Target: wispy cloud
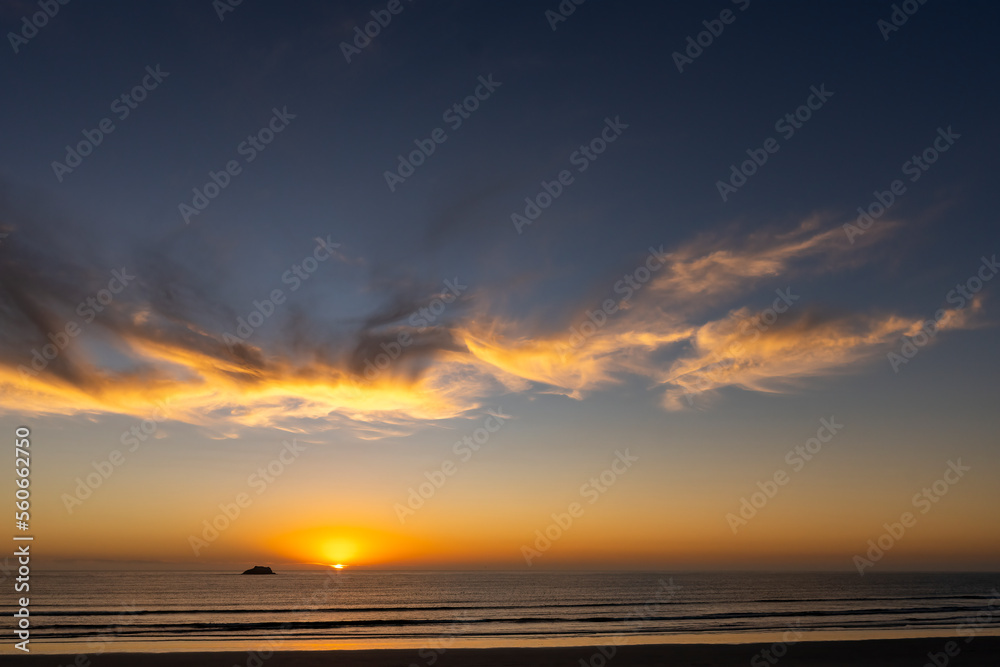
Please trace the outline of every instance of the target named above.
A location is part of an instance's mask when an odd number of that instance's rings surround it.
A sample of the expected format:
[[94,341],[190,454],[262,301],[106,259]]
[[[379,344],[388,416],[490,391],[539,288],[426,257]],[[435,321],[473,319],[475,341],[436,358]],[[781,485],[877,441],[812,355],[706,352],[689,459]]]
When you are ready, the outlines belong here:
[[[695,397],[708,398],[718,389],[731,386],[758,392],[776,392],[792,390],[802,379],[846,371],[877,358],[884,361],[886,352],[901,336],[919,329],[923,324],[923,320],[892,315],[840,315],[822,314],[814,309],[791,315],[766,331],[744,326],[755,314],[743,307],[730,313],[728,317],[702,325],[691,338],[691,352],[676,360],[661,376],[657,383],[665,387],[664,406],[669,409],[681,409],[695,405]],[[939,326],[939,331],[966,327],[972,312],[949,310]]]
[[[839,226],[816,216],[783,233],[704,237],[662,253],[663,264],[644,289],[625,299],[615,296],[615,311],[585,336],[570,322],[529,323],[510,313],[490,312],[490,293],[467,294],[435,324],[416,327],[406,317],[431,301],[437,293],[413,287],[381,294],[385,306],[352,328],[341,327],[335,334],[304,336],[302,322],[284,320],[283,335],[234,345],[224,340],[221,314],[229,310],[185,285],[183,270],[163,259],[112,302],[41,371],[32,368],[30,351],[51,343],[53,333],[62,331],[85,295],[108,280],[98,263],[17,244],[17,233],[0,255],[0,313],[4,322],[0,360],[0,409],[27,414],[117,413],[141,416],[160,403],[169,406],[171,418],[208,427],[219,437],[233,437],[242,428],[267,426],[295,431],[344,428],[363,440],[405,434],[429,422],[473,415],[500,393],[561,393],[576,399],[638,375],[662,393],[666,409],[681,409],[693,403],[684,398],[729,387],[768,392],[787,390],[804,379],[847,370],[873,359],[900,336],[920,326],[920,319],[889,313],[823,314],[818,305],[796,306],[770,326],[747,333],[745,323],[756,314],[745,302],[763,285],[839,271],[860,263],[880,234],[866,236],[865,244],[847,245]],[[364,375],[365,360],[403,332],[413,341],[389,367],[372,379]],[[947,314],[942,329],[967,327],[975,309]],[[357,268],[361,263],[341,254],[343,265]],[[585,321],[586,309],[574,321]],[[879,233],[892,231],[888,222]]]

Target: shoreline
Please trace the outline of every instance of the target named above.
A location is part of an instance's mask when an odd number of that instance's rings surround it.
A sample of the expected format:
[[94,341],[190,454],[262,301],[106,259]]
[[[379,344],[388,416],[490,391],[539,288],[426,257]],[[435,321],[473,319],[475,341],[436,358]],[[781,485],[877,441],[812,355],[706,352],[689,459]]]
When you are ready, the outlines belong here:
[[915,639],[889,639],[750,644],[660,644],[559,647],[418,649],[359,649],[296,651],[280,650],[274,653],[250,651],[133,653],[110,653],[86,656],[87,663],[79,662],[76,654],[19,655],[18,664],[45,667],[64,665],[123,667],[140,664],[146,667],[167,667],[181,664],[196,667],[261,667],[420,667],[432,665],[439,667],[490,667],[568,665],[614,665],[620,667],[651,667],[655,665],[720,667],[780,664],[784,667],[863,667],[922,666],[930,660],[929,654],[937,655],[942,665],[954,662],[964,667],[993,667],[1000,652],[1000,636],[953,636]]

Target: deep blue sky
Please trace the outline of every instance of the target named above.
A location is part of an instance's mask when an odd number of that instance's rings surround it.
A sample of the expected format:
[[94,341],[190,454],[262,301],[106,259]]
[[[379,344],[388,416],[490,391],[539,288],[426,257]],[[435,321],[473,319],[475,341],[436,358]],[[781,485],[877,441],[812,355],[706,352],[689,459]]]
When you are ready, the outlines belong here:
[[[952,125],[965,140],[896,206],[899,215],[949,201],[948,234],[934,233],[941,221],[921,220],[902,239],[925,267],[977,252],[977,237],[988,229],[988,165],[996,137],[991,114],[995,92],[987,81],[997,58],[989,31],[997,10],[987,3],[923,8],[886,42],[875,25],[892,11],[875,3],[751,4],[746,11],[724,2],[685,6],[584,4],[553,33],[544,17],[546,3],[417,3],[410,4],[348,65],[337,46],[374,6],[362,3],[275,5],[244,3],[220,22],[209,4],[67,6],[3,67],[4,89],[16,92],[2,110],[9,137],[1,168],[8,187],[44,200],[101,233],[102,245],[122,242],[119,252],[166,243],[183,255],[225,242],[240,246],[232,256],[212,257],[237,272],[244,262],[265,262],[280,250],[296,258],[306,237],[328,232],[390,274],[403,267],[433,282],[442,264],[467,276],[485,261],[500,265],[489,277],[503,285],[525,266],[547,265],[567,278],[540,289],[563,298],[587,256],[586,277],[616,271],[618,258],[654,242],[668,245],[736,221],[748,225],[788,223],[818,209],[846,216],[896,177],[905,158],[929,144],[938,126]],[[620,115],[631,128],[522,243],[503,222],[541,178],[552,178],[576,146],[594,136],[606,115]],[[230,158],[243,137],[262,126],[276,105],[299,115],[291,127],[185,232],[176,206]],[[411,180],[390,195],[381,176],[401,152],[442,124],[441,111],[474,90],[477,76],[491,73],[504,84]],[[745,152],[774,134],[773,122],[806,100],[810,85],[825,83],[836,96],[726,205],[714,185]],[[145,66],[157,64],[171,75],[78,170],[57,184],[50,164],[68,143],[109,114],[108,103],[140,80]],[[737,19],[680,75],[670,56],[722,9],[732,7]],[[15,5],[3,17],[11,26],[21,15]]]

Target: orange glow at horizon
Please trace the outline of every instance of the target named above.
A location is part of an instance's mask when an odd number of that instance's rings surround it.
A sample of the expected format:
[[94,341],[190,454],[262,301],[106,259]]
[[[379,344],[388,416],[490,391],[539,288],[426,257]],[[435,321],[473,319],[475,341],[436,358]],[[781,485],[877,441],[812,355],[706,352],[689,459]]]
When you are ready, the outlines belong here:
[[278,556],[295,562],[324,564],[340,569],[346,566],[373,566],[403,560],[423,550],[414,538],[385,531],[356,526],[321,526],[277,534],[266,541],[266,547]]
[[[522,425],[544,411],[529,403],[555,395],[577,400],[636,376],[661,393],[661,412],[690,409],[692,396],[734,387],[758,393],[781,392],[802,379],[829,376],[880,358],[904,336],[918,334],[925,320],[887,311],[821,312],[791,301],[765,328],[754,328],[767,303],[730,301],[748,293],[756,280],[781,275],[806,258],[835,271],[846,249],[840,231],[807,223],[783,236],[688,244],[669,254],[642,292],[624,299],[585,337],[574,329],[600,301],[591,302],[566,321],[538,322],[492,309],[485,292],[461,314],[434,329],[448,344],[428,345],[424,356],[401,356],[375,376],[366,377],[364,351],[325,356],[320,350],[296,350],[262,334],[251,343],[228,347],[219,334],[191,323],[164,322],[144,308],[125,320],[110,311],[40,374],[0,364],[0,409],[23,415],[75,415],[52,430],[70,446],[92,446],[69,466],[49,469],[60,476],[38,503],[54,556],[206,563],[260,554],[303,565],[340,568],[495,563],[524,568],[521,549],[579,494],[580,484],[607,464],[586,457],[622,445],[641,450],[642,462],[539,558],[539,564],[636,562],[841,561],[847,564],[914,493],[894,461],[872,465],[869,452],[907,451],[906,435],[920,441],[914,452],[952,434],[920,434],[915,428],[854,442],[845,434],[747,527],[732,531],[724,518],[779,464],[785,446],[769,453],[765,430],[754,428],[727,444],[724,429],[693,436],[687,415],[671,415],[679,429],[654,431],[662,413],[629,422],[594,401],[571,423],[542,422],[544,433],[511,426],[477,453],[419,515],[404,519],[393,510],[411,487],[430,483],[427,474],[459,454],[448,446],[461,436],[469,423],[502,396],[525,404]],[[1000,552],[1000,538],[977,525],[983,511],[974,496],[996,500],[984,476],[972,478],[893,550],[892,560],[961,556],[986,558]],[[252,428],[307,436],[315,463],[299,463],[202,553],[191,551],[188,539],[248,485],[247,476],[263,461]],[[96,489],[85,506],[67,507],[63,501],[124,441],[102,424],[88,430],[89,443],[78,439],[72,427],[110,414],[196,425],[171,440],[172,423],[152,436],[164,444],[126,452],[127,470]],[[976,295],[966,306],[942,310],[937,331],[977,327],[984,297]],[[759,448],[761,471],[738,460],[751,446]],[[395,321],[366,334],[419,332]],[[197,438],[236,440],[215,449]],[[809,434],[786,432],[794,445]],[[358,441],[386,439],[369,448]]]

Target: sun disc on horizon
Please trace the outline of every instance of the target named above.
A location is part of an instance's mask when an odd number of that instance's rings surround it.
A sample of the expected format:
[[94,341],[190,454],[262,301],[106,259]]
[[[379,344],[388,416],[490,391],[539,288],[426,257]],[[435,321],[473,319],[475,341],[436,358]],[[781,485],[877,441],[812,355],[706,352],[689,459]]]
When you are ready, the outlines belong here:
[[356,542],[352,540],[343,538],[338,538],[334,539],[327,539],[322,547],[322,552],[326,556],[325,560],[330,563],[340,565],[342,568],[344,562],[348,561],[356,555],[358,550]]

